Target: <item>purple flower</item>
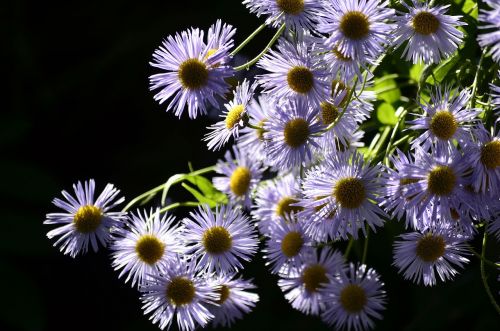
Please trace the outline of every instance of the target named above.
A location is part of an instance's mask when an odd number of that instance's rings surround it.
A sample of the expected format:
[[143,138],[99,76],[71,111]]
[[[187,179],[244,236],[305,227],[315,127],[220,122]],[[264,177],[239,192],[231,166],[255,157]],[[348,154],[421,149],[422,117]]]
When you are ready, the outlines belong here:
[[485,48],[487,47],[491,47],[491,52],[495,61],[500,63],[500,2],[493,0],[485,0],[491,10],[480,9],[479,22],[483,24],[478,27],[488,32],[480,33],[478,35],[478,41],[481,46]]

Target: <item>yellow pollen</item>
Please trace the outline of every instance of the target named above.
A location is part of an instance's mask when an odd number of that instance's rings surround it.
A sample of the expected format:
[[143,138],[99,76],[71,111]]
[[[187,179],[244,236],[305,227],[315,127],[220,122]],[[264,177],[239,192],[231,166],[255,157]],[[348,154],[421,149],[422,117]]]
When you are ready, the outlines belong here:
[[286,123],[284,130],[284,140],[287,145],[293,148],[297,148],[305,144],[310,134],[309,125],[307,121],[301,118],[295,118]]
[[230,178],[230,188],[233,193],[237,196],[242,196],[246,194],[250,186],[251,176],[251,172],[247,167],[239,166],[233,172]]
[[345,62],[350,62],[352,60],[351,57],[345,55],[339,51],[337,47],[335,47],[332,51],[338,60]]
[[481,162],[486,168],[490,169],[494,169],[498,167],[500,167],[500,142],[499,140],[495,140],[485,144],[481,149],[481,159],[480,157]]
[[293,15],[297,15],[301,13],[304,9],[304,0],[276,0],[277,5],[284,13]]
[[422,11],[415,15],[412,20],[413,27],[416,33],[424,35],[429,35],[435,33],[439,29],[440,25],[440,21],[433,14],[428,12]]
[[339,298],[340,303],[346,312],[350,313],[357,313],[363,310],[367,302],[367,298],[365,290],[360,286],[356,284],[349,284],[343,288],[340,294],[340,300]]
[[289,70],[287,77],[287,81],[290,88],[294,91],[298,93],[305,94],[309,92],[313,88],[314,84],[314,78],[312,73],[309,68],[301,66],[296,66]]
[[240,104],[235,106],[230,110],[226,116],[225,124],[227,129],[231,129],[235,127],[240,121],[245,110],[244,106]]
[[315,292],[322,288],[324,284],[329,282],[328,278],[326,274],[326,269],[322,265],[316,264],[305,268],[302,274],[302,282],[304,283],[305,289],[309,292]]
[[340,29],[345,37],[350,39],[357,40],[361,39],[365,37],[369,34],[370,28],[370,23],[367,16],[361,12],[357,11],[349,11],[343,15],[340,21]]
[[283,197],[278,203],[276,209],[276,213],[278,216],[285,217],[293,212],[294,213],[296,213],[303,210],[303,207],[299,206],[292,206],[292,204],[294,204],[298,202],[295,198],[286,196],[288,197]]
[[453,190],[456,184],[457,179],[453,169],[448,166],[438,166],[431,170],[428,176],[428,191],[433,194],[441,196],[445,195],[449,195]]
[[363,183],[360,179],[352,177],[348,177],[339,180],[335,186],[334,189],[333,195],[339,204],[344,208],[353,209],[357,208],[365,201],[366,197],[366,192],[365,187]]
[[293,231],[288,233],[284,236],[284,237],[281,244],[281,249],[284,255],[289,258],[293,257],[299,254],[300,251],[303,245],[304,241],[301,234],[299,232]]
[[258,126],[259,130],[258,128],[256,131],[257,136],[260,141],[264,141],[264,133],[267,131],[264,129],[264,125],[267,120],[265,119],[264,119],[260,121],[257,126]]
[[180,64],[178,72],[178,76],[181,83],[184,88],[189,89],[198,89],[202,87],[207,84],[209,72],[205,64],[201,61],[197,59],[193,58],[187,60]]
[[93,205],[85,205],[80,207],[75,214],[73,219],[73,223],[75,227],[78,232],[86,234],[87,233],[91,233],[97,230],[101,223],[103,215],[100,208]]
[[338,108],[333,105],[332,103],[328,102],[325,101],[320,104],[321,110],[321,118],[324,125],[328,125],[334,122],[337,118],[339,114]]
[[141,236],[137,242],[135,248],[136,253],[140,260],[150,265],[154,264],[161,259],[165,251],[165,244],[161,241],[154,235],[147,234]]
[[218,293],[220,297],[218,301],[216,302],[220,305],[224,304],[225,301],[229,298],[230,294],[230,288],[226,285],[221,285],[217,292]]
[[418,240],[416,248],[416,255],[421,259],[426,262],[434,262],[444,255],[445,249],[446,244],[443,237],[439,235],[435,235],[427,233]]
[[205,59],[207,59],[211,56],[215,54],[218,50],[219,49],[209,49],[207,52],[206,57],[205,55]]
[[174,277],[167,286],[166,293],[167,298],[176,306],[180,306],[188,304],[192,302],[195,297],[195,289],[194,285],[192,281],[184,277]]
[[232,238],[230,234],[227,229],[221,226],[214,226],[204,231],[202,242],[205,249],[208,253],[213,254],[220,254],[226,252],[231,249],[232,245]]
[[458,127],[457,122],[452,113],[442,110],[435,113],[430,122],[430,129],[432,133],[440,139],[445,140],[452,138],[456,131]]

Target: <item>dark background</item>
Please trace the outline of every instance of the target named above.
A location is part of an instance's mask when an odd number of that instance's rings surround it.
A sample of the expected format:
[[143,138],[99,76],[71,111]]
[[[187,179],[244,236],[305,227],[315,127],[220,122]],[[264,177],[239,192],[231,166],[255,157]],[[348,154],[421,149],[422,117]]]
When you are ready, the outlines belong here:
[[[157,330],[143,314],[137,292],[117,279],[117,273],[112,270],[108,252],[104,250],[74,259],[62,255],[45,236],[51,227],[42,225],[46,213],[57,211],[50,201],[78,180],[95,178],[100,191],[108,181],[118,186],[128,200],[161,183],[175,173],[187,171],[187,162],[191,161],[196,169],[212,165],[222,153],[210,153],[200,140],[211,121],[205,117],[195,121],[176,118],[155,102],[149,89],[148,76],[155,72],[149,65],[153,52],[167,35],[194,26],[206,29],[219,18],[238,27],[236,44],[262,23],[237,0],[197,1],[122,1],[16,1],[5,4],[3,38],[1,43],[4,87],[0,117],[0,216],[0,299],[0,330]],[[428,288],[403,281],[392,265],[392,238],[403,230],[399,224],[390,223],[371,238],[368,263],[378,271],[386,284],[388,302],[383,321],[377,322],[377,330],[495,330],[499,321],[482,287],[477,260],[473,260],[455,281]],[[244,269],[245,278],[253,277],[258,287],[261,300],[254,312],[234,326],[235,330],[312,330],[329,329],[317,318],[309,317],[291,309],[276,284],[277,278],[268,274],[258,256]],[[274,32],[267,29],[241,53],[248,56],[256,55]],[[499,293],[496,273],[490,272],[494,294]],[[186,195],[178,188],[172,192],[173,199],[183,199]],[[355,247],[351,258],[359,259],[361,247]],[[489,257],[498,261],[498,251]],[[186,211],[180,210],[175,213],[181,217]]]

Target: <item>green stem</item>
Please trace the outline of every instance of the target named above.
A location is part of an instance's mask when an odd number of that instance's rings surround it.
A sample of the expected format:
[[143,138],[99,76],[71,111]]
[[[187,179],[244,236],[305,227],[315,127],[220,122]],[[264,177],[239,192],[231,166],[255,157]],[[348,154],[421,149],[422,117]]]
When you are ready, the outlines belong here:
[[469,244],[468,245],[469,249],[473,254],[475,257],[481,260],[484,260],[485,263],[490,266],[494,268],[500,268],[500,263],[495,263],[485,258],[483,259],[481,255]]
[[385,126],[384,130],[376,146],[370,154],[370,156],[374,156],[378,155],[379,152],[389,135],[389,134],[391,131],[391,127],[389,126]]
[[200,202],[188,201],[186,202],[179,202],[173,203],[159,210],[159,213],[163,213],[176,208],[181,207],[196,207],[200,205],[201,204]]
[[[168,191],[171,186],[175,185],[184,181],[186,176],[196,176],[215,171],[215,166],[211,166],[195,171],[191,172],[187,174],[178,174],[171,177],[167,181],[164,185],[164,189],[162,193],[161,202],[162,207],[166,202]],[[178,179],[173,180],[171,179],[175,177]]]
[[269,49],[273,46],[276,41],[280,36],[283,32],[285,30],[286,26],[284,23],[278,30],[275,34],[271,40],[267,45],[262,52],[253,59],[246,63],[240,66],[234,68],[235,71],[240,71],[244,69],[248,69],[260,60],[260,58],[266,54]]
[[266,131],[262,128],[264,127],[261,127],[248,123],[247,122],[246,127],[248,127],[252,129],[259,130],[261,130]]
[[321,133],[327,132],[328,131],[334,127],[340,120],[346,111],[352,99],[354,92],[358,79],[358,78],[356,75],[353,85],[354,86],[350,89],[349,94],[346,103],[342,111],[333,122],[326,127]]
[[484,233],[482,245],[481,257],[480,266],[481,277],[486,291],[489,298],[492,304],[496,310],[499,315],[500,313],[500,307],[496,301],[494,297],[488,284],[484,266],[485,262],[485,257],[487,238],[487,232],[485,229]]
[[347,260],[348,260],[349,255],[354,243],[354,239],[355,238],[351,237],[347,246],[346,250],[344,254],[344,259]]
[[477,86],[479,78],[479,75],[482,67],[483,61],[488,50],[489,49],[485,48],[482,53],[479,61],[478,66],[476,71],[474,80],[473,85],[472,94],[470,102],[470,107],[473,108],[475,107],[475,100],[477,92]]
[[407,113],[406,109],[405,111],[403,111],[399,117],[397,122],[393,130],[390,138],[386,150],[384,157],[384,162],[387,166],[388,164],[388,160],[390,153],[394,140],[399,128],[400,123],[402,122],[405,117]]
[[370,228],[367,223],[366,227],[367,231],[366,233],[366,237],[364,242],[363,253],[361,263],[364,264],[365,264],[367,256],[368,246],[369,240]]
[[127,211],[133,206],[137,203],[150,197],[150,196],[154,196],[157,192],[162,190],[165,184],[160,185],[138,196],[130,201],[122,210],[122,212],[126,212]]
[[264,23],[261,25],[251,34],[236,48],[229,54],[232,56],[233,56],[237,54],[242,49],[257,35],[268,25],[265,23]]

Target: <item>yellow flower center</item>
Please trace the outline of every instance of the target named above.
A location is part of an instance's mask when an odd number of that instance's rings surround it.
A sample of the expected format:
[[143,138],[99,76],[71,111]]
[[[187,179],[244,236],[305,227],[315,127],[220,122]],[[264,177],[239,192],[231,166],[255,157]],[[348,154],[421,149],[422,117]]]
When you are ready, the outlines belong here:
[[305,94],[309,92],[313,88],[314,84],[314,78],[312,73],[309,68],[301,66],[295,66],[288,71],[287,77],[287,81],[290,88],[294,91],[298,93]]
[[332,103],[328,102],[325,101],[320,104],[321,110],[321,118],[324,125],[328,125],[334,122],[337,118],[339,114],[338,108],[333,105]]
[[345,55],[339,51],[337,47],[335,47],[332,51],[338,60],[345,62],[350,62],[352,60],[351,57]]
[[293,148],[297,148],[305,144],[310,134],[309,125],[307,121],[301,118],[295,118],[286,123],[284,130],[284,140],[287,145]]
[[180,306],[188,304],[192,302],[195,297],[195,289],[194,285],[192,281],[184,277],[174,277],[167,286],[166,293],[167,298],[176,306]]
[[230,234],[227,229],[221,226],[213,226],[205,231],[202,238],[202,242],[205,249],[208,253],[213,254],[220,254],[226,252],[230,250],[232,246],[232,238]]
[[415,15],[412,20],[413,27],[416,33],[424,35],[429,35],[434,33],[438,30],[440,26],[440,22],[434,14],[425,11],[422,11]]
[[451,138],[455,133],[458,127],[457,122],[453,114],[447,111],[442,110],[435,113],[431,120],[430,125],[430,129],[433,134],[439,138],[443,140],[447,140]]
[[225,122],[227,129],[231,129],[237,125],[240,121],[245,110],[245,108],[243,105],[240,104],[235,106],[228,112]]
[[233,172],[230,178],[230,188],[233,193],[237,196],[242,196],[246,194],[250,186],[251,177],[251,173],[248,167],[238,166]]
[[276,209],[276,214],[279,216],[284,217],[293,213],[291,212],[296,213],[303,210],[303,207],[299,206],[292,206],[292,204],[294,204],[298,202],[299,201],[292,197],[283,197],[278,203]]
[[161,259],[165,251],[165,244],[161,241],[154,235],[147,234],[141,236],[137,242],[135,248],[136,253],[140,260],[150,265],[154,264]]
[[193,58],[187,60],[180,64],[178,72],[178,76],[181,84],[184,88],[189,89],[198,89],[202,87],[206,84],[208,80],[209,72],[205,64],[201,61],[197,59]]
[[335,186],[334,190],[333,195],[339,204],[344,208],[353,209],[357,208],[365,201],[366,197],[366,192],[364,184],[360,179],[352,177],[348,177],[339,180]]
[[277,5],[284,13],[293,15],[297,15],[301,13],[304,9],[304,0],[276,0]]
[[361,39],[367,36],[370,30],[370,23],[367,16],[361,12],[357,11],[349,11],[343,15],[340,21],[340,29],[344,36],[350,39],[357,40]]
[[438,166],[431,170],[428,176],[428,190],[433,194],[442,196],[443,195],[449,195],[453,190],[456,184],[457,179],[453,169],[448,166]]
[[434,262],[438,259],[444,255],[446,243],[443,237],[439,235],[435,235],[428,233],[423,236],[418,240],[416,248],[416,255],[421,259],[426,262]]
[[490,142],[485,144],[481,149],[481,157],[480,159],[484,166],[489,169],[495,169],[496,167],[500,167],[500,141],[496,140]]
[[340,294],[340,302],[345,311],[352,314],[360,312],[365,306],[367,302],[367,298],[365,290],[360,286],[356,284],[349,284],[343,288]]
[[218,301],[216,302],[220,305],[221,305],[229,298],[230,294],[230,288],[226,285],[221,285],[219,289],[217,291],[220,297]]
[[102,221],[103,214],[101,209],[93,205],[84,205],[79,208],[74,216],[73,221],[74,226],[78,232],[86,234],[86,233],[90,233],[95,232],[100,225]]
[[305,268],[302,274],[302,282],[304,283],[305,289],[309,292],[315,292],[322,288],[324,284],[329,282],[328,278],[326,274],[326,269],[322,265],[316,264]]
[[284,255],[289,258],[293,257],[299,254],[300,251],[303,245],[304,241],[300,233],[295,231],[294,231],[287,233],[284,237],[281,244],[281,249]]

